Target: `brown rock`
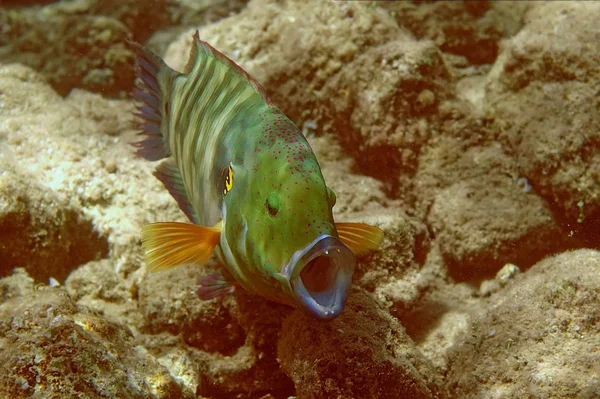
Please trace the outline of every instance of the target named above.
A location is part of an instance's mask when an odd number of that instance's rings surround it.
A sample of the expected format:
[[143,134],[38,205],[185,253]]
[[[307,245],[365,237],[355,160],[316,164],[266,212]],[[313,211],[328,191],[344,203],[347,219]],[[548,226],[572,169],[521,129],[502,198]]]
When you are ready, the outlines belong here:
[[[128,102],[105,99],[96,94],[74,90],[65,98],[58,96],[37,73],[26,67],[15,64],[0,67],[0,90],[3,94],[0,103],[0,131],[2,157],[14,165],[3,178],[13,182],[3,188],[12,190],[13,194],[0,197],[4,201],[21,206],[33,196],[37,200],[30,203],[32,215],[47,218],[46,230],[55,231],[54,225],[61,223],[62,213],[76,213],[70,228],[63,231],[65,239],[48,241],[45,252],[65,245],[75,254],[88,254],[86,245],[95,246],[98,240],[86,235],[79,225],[87,225],[91,232],[103,238],[104,254],[108,253],[114,263],[114,269],[121,279],[127,279],[126,285],[129,289],[139,277],[134,272],[138,270],[142,262],[139,233],[142,225],[155,220],[185,220],[174,200],[151,174],[154,165],[135,156],[127,143],[133,140],[134,132],[131,128],[133,105]],[[111,161],[116,161],[119,169],[113,174],[107,169]],[[46,274],[47,266],[30,270],[32,274]],[[94,256],[80,259],[75,266],[93,260]],[[70,262],[59,262],[59,257],[49,260],[63,266]],[[21,230],[11,230],[9,234],[21,234]],[[18,265],[2,263],[2,267],[13,267]],[[14,180],[12,169],[17,173],[18,180]],[[62,280],[65,275],[53,276]],[[56,218],[49,217],[49,213],[56,214]],[[19,180],[23,185],[13,185]],[[38,235],[42,228],[35,231]]]
[[600,17],[600,10],[595,3],[547,2],[533,7],[527,15],[528,23],[516,36],[506,42],[496,64],[489,75],[486,98],[491,112],[504,132],[504,138],[516,155],[520,174],[528,178],[532,186],[549,204],[560,217],[568,234],[581,236],[590,245],[597,243],[597,225],[600,215],[600,142],[599,83],[600,42],[598,38],[597,22]]
[[278,353],[282,368],[293,380],[299,398],[346,398],[350,397],[371,398],[439,398],[444,397],[437,385],[437,377],[430,364],[416,349],[397,321],[386,313],[365,293],[355,290],[349,299],[347,307],[341,316],[329,322],[317,321],[298,311],[284,321],[278,348]]
[[456,347],[450,358],[448,383],[452,396],[466,399],[487,397],[493,392],[495,396],[509,399],[533,396],[552,399],[559,398],[594,398],[600,396],[600,355],[597,349],[597,343],[600,338],[600,280],[598,272],[600,268],[600,253],[592,250],[579,250],[561,254],[538,263],[526,273],[518,276],[503,290],[493,295],[487,313],[472,322],[462,343]]
[[264,391],[293,393],[289,379],[282,373],[276,360],[276,343],[282,320],[291,308],[268,301],[263,298],[242,292],[208,301],[201,300],[196,293],[196,282],[213,268],[205,266],[182,266],[170,271],[148,274],[141,284],[139,294],[139,306],[144,318],[140,331],[147,335],[144,339],[157,355],[164,356],[165,347],[175,346],[190,353],[190,362],[198,375],[197,392],[205,396],[241,394]]
[[509,3],[485,1],[447,1],[425,2],[381,2],[381,6],[389,10],[397,20],[399,24],[410,30],[417,38],[432,40],[444,52],[465,57],[470,64],[489,64],[494,62],[497,56],[500,40],[517,32],[523,24],[522,18],[525,10],[530,4],[526,1],[513,1]]
[[65,282],[65,287],[71,298],[80,305],[129,327],[135,331],[139,328],[142,322],[139,306],[138,284],[129,285],[117,272],[114,260],[108,259],[98,261],[91,261],[79,267],[71,272]]
[[10,154],[6,153],[4,157],[0,156],[0,232],[0,277],[10,274],[15,267],[24,267],[38,282],[47,282],[50,277],[63,281],[74,268],[88,261],[107,256],[108,248],[106,237],[100,236],[94,230],[91,220],[83,216],[77,208],[69,205],[66,199],[43,186],[36,180],[35,176],[24,173],[16,164],[9,160]]
[[429,139],[432,131],[440,126],[436,116],[439,104],[454,94],[453,80],[438,49],[429,41],[418,42],[410,38],[401,38],[368,49],[354,60],[344,65],[339,74],[331,78],[326,84],[324,98],[328,104],[333,126],[340,136],[340,141],[348,152],[357,160],[357,166],[366,173],[396,186],[399,172],[405,175],[414,173],[421,148]]
[[92,398],[112,397],[127,398],[156,398],[187,397],[164,368],[154,358],[135,346],[135,340],[127,328],[79,309],[62,288],[42,287],[21,297],[17,297],[0,304],[0,363],[3,370],[0,374],[0,395],[8,398],[37,397],[66,397],[77,395]]
[[151,5],[135,0],[77,0],[68,2],[58,2],[42,7],[16,8],[0,12],[0,24],[3,28],[0,40],[0,54],[3,63],[21,63],[39,71],[60,95],[65,95],[73,88],[84,88],[110,96],[124,96],[133,87],[134,71],[133,53],[126,45],[125,40],[130,39],[145,41],[152,31],[168,24],[167,2],[162,0],[152,0]]
[[559,227],[546,203],[532,190],[520,184],[516,166],[499,143],[476,145],[455,138],[443,137],[431,143],[421,158],[416,185],[426,204],[429,198],[433,200],[427,211],[427,221],[440,243],[441,251],[453,277],[463,280],[473,280],[492,275],[507,263],[514,263],[521,267],[529,267],[549,253],[559,252],[569,245],[568,237]]
[[34,281],[27,273],[25,269],[17,267],[11,275],[0,279],[0,303],[7,301],[13,298],[21,297],[29,294],[34,291],[35,287]]
[[145,320],[142,330],[154,334],[162,332],[168,332],[175,335],[181,334],[182,338],[187,345],[201,349],[208,352],[217,352],[227,355],[233,354],[244,344],[245,338],[244,332],[240,326],[231,316],[222,303],[223,298],[209,301],[204,301],[199,298],[196,291],[197,287],[196,283],[202,275],[211,271],[205,267],[191,266],[183,266],[171,271],[147,274],[145,278],[140,284],[139,295],[139,308]]

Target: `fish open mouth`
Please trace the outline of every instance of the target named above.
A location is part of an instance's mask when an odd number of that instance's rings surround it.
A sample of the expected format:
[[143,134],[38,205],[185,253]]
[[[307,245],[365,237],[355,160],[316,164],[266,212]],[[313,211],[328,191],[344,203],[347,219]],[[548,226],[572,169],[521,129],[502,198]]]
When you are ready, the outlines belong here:
[[351,283],[352,276],[355,266],[355,258],[353,253],[337,238],[330,236],[321,236],[308,246],[294,255],[288,265],[291,269],[290,285],[294,296],[299,305],[311,314],[320,319],[330,319],[336,316],[343,310]]

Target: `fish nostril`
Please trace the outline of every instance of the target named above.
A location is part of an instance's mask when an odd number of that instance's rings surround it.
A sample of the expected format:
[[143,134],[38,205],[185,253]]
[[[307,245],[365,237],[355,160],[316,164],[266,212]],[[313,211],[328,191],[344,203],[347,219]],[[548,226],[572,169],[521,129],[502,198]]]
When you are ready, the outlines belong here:
[[308,292],[322,292],[328,290],[335,283],[338,270],[337,263],[331,258],[327,256],[318,256],[307,264],[300,273],[300,277],[304,285]]

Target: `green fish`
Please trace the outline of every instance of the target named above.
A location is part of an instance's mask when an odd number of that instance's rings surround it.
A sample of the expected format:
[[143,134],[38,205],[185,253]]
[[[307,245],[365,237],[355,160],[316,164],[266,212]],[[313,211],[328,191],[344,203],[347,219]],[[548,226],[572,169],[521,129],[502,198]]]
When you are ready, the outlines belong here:
[[151,161],[168,158],[157,167],[154,174],[167,188],[191,223],[163,222],[144,226],[141,236],[147,265],[150,270],[159,270],[190,263],[203,264],[215,251],[222,265],[219,271],[199,280],[198,295],[205,300],[233,292],[238,287],[278,302],[302,309],[323,320],[338,316],[345,304],[355,267],[355,257],[377,249],[383,240],[383,233],[379,228],[359,223],[335,223],[331,212],[337,197],[326,185],[314,153],[302,133],[268,98],[263,87],[230,59],[200,39],[196,31],[189,61],[183,74],[170,69],[160,58],[138,44],[131,43],[138,55],[138,85],[132,96],[142,104],[137,109],[144,140],[134,143],[139,155]]

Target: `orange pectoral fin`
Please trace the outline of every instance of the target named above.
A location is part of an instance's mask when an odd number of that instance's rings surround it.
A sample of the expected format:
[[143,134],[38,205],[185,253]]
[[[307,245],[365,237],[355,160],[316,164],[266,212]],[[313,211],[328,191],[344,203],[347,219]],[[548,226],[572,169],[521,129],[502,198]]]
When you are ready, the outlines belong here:
[[378,249],[383,240],[384,234],[382,230],[377,227],[359,223],[336,223],[336,227],[339,237],[345,245],[349,247],[352,252],[357,256],[362,256],[367,254],[371,251]]
[[141,233],[142,245],[145,254],[147,267],[152,271],[162,270],[188,263],[205,263],[220,240],[221,222],[213,227],[205,227],[191,224],[172,222],[163,223],[155,223],[144,226]]

